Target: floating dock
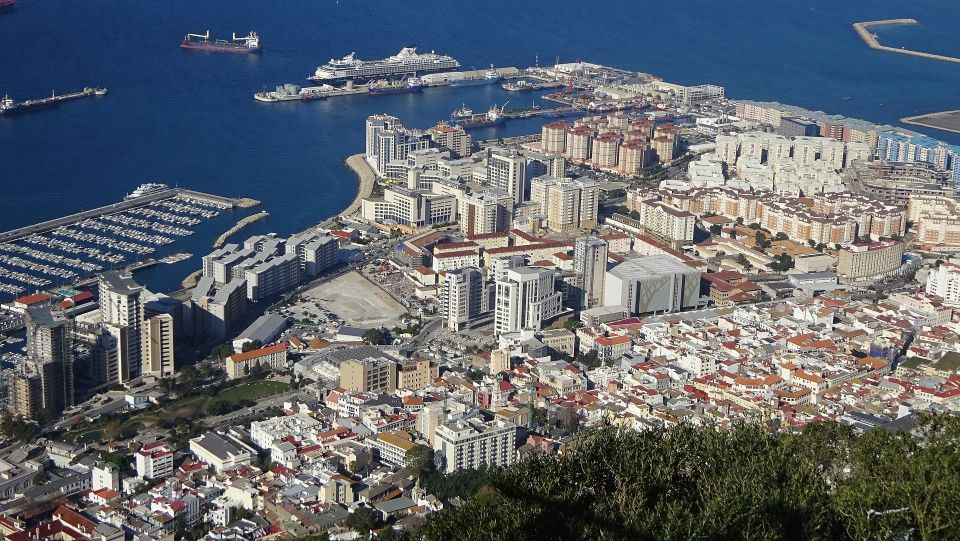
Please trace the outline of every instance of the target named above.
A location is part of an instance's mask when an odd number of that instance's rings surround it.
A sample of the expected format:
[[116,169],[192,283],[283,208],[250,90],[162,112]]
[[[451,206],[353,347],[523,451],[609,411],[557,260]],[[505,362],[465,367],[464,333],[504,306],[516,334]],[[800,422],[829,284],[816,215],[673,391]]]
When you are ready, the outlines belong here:
[[881,45],[876,37],[870,30],[871,27],[880,26],[903,25],[911,25],[918,24],[917,19],[907,18],[902,19],[892,19],[875,21],[859,22],[852,25],[855,30],[858,34],[869,47],[873,49],[942,61],[956,63],[960,63],[960,58],[949,56]]

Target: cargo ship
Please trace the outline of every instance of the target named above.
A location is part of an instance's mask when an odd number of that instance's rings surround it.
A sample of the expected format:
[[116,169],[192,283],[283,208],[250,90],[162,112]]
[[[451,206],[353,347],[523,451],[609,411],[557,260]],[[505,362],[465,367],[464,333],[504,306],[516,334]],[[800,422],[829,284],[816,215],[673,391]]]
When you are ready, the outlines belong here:
[[455,87],[463,87],[470,86],[487,85],[499,83],[502,79],[502,76],[491,66],[485,73],[483,77],[479,78],[461,79],[454,79],[449,82],[450,86]]
[[238,36],[234,32],[231,40],[210,40],[210,32],[208,29],[205,34],[187,34],[181,42],[180,47],[184,49],[208,51],[213,52],[248,53],[259,53],[261,50],[260,39],[256,32],[251,32],[246,36]]
[[367,61],[357,59],[355,53],[351,53],[339,60],[332,59],[326,64],[317,68],[314,74],[306,79],[314,84],[331,84],[351,82],[358,83],[387,79],[401,78],[412,74],[416,76],[425,74],[457,70],[461,64],[452,57],[434,53],[417,53],[416,46],[411,45],[404,48],[397,54],[381,60]]
[[423,89],[422,81],[416,77],[411,77],[410,79],[398,81],[391,81],[383,80],[372,83],[368,86],[368,95],[386,95],[419,92]]
[[50,97],[26,100],[22,102],[17,102],[6,94],[0,101],[0,116],[10,116],[55,107],[61,102],[74,99],[93,96],[102,96],[107,93],[107,89],[102,87],[85,87],[82,91],[58,95],[54,92]]
[[458,109],[451,115],[450,126],[460,126],[466,130],[483,128],[497,126],[504,123],[505,119],[502,115],[502,110],[494,104],[486,113],[478,114],[473,114],[472,110],[465,108]]

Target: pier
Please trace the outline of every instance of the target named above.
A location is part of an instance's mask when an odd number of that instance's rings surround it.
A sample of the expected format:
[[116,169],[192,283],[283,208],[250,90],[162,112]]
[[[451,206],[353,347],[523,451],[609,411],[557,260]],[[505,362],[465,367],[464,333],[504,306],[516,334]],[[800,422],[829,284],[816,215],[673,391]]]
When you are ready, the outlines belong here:
[[902,49],[881,45],[876,36],[869,31],[870,27],[880,26],[903,25],[910,25],[919,24],[916,19],[908,18],[861,22],[854,23],[853,27],[858,34],[869,47],[873,49],[947,62],[960,63],[960,58],[956,57],[906,49]]

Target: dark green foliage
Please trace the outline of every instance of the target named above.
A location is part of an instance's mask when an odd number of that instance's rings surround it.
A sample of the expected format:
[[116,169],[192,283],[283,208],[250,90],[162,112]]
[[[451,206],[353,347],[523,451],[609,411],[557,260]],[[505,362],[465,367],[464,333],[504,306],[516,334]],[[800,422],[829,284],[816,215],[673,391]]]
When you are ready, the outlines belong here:
[[587,369],[593,369],[598,367],[602,364],[599,358],[597,350],[592,349],[587,352],[581,354],[576,357],[576,360],[583,364]]
[[583,326],[583,322],[578,319],[570,318],[563,323],[563,328],[567,330],[574,331],[579,328]]
[[428,492],[443,500],[458,497],[465,499],[475,495],[482,488],[490,483],[491,470],[484,465],[477,469],[471,469],[457,470],[448,474],[441,473],[430,468],[421,478],[421,484]]
[[383,328],[373,328],[364,332],[361,339],[366,343],[372,345],[382,345],[391,343],[392,339],[389,332]]
[[691,540],[899,540],[910,529],[914,540],[960,539],[960,417],[922,418],[915,435],[877,430],[858,437],[849,427],[833,423],[813,423],[800,432],[771,433],[761,425],[741,426],[729,431],[682,425],[673,429],[638,432],[610,428],[591,431],[566,452],[556,455],[533,453],[509,468],[489,471],[492,489],[469,499],[464,506],[431,515],[424,532],[428,539],[493,540]]
[[359,533],[362,537],[366,537],[371,530],[382,526],[382,522],[377,513],[367,507],[359,507],[345,520],[344,524],[348,527]]
[[223,415],[244,408],[250,408],[256,406],[256,401],[249,399],[242,399],[238,400],[215,400],[209,403],[207,407],[207,413],[211,415]]
[[6,416],[0,423],[0,431],[5,436],[23,442],[30,441],[35,437],[39,430],[38,425],[21,418],[14,418],[10,416]]
[[255,339],[251,341],[244,343],[241,349],[243,353],[262,348],[262,343],[259,339]]

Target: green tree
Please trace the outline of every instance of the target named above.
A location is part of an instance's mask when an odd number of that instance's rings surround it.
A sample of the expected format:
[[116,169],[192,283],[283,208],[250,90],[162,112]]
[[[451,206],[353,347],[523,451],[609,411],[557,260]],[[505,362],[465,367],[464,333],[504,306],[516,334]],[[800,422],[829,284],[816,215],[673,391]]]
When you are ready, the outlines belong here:
[[585,365],[587,369],[591,369],[599,367],[601,363],[599,359],[597,350],[592,349],[587,352],[583,353],[576,357],[576,360],[580,362]]
[[482,491],[457,508],[451,507],[430,516],[423,532],[428,539],[497,540],[520,539],[569,540],[617,539],[830,540],[874,540],[903,539],[908,531],[918,540],[960,539],[960,455],[960,418],[945,415],[921,418],[913,433],[876,430],[858,436],[850,427],[830,422],[809,423],[803,430],[771,433],[764,424],[743,424],[727,430],[681,424],[669,430],[657,429],[640,432],[610,428],[585,432],[562,454],[529,453],[520,461],[504,469],[491,470],[490,490]]
[[429,447],[425,445],[417,445],[406,452],[405,457],[408,463],[407,467],[415,476],[419,477],[432,470],[433,464],[433,450]]
[[570,318],[563,323],[563,328],[567,330],[574,331],[579,328],[583,326],[583,322],[578,319]]
[[116,418],[112,418],[104,425],[103,432],[104,436],[111,442],[116,441],[122,434],[122,421]]
[[764,244],[766,238],[764,233],[763,232],[758,230],[755,234],[755,245],[758,247],[762,248]]
[[372,328],[364,332],[361,339],[366,343],[372,345],[383,345],[391,343],[392,341],[390,334],[386,329],[381,327],[382,328]]
[[789,239],[788,235],[782,232],[778,232],[775,236],[775,240],[781,241]]
[[371,530],[383,525],[378,516],[374,511],[367,507],[358,507],[345,521],[345,525],[358,533],[363,537],[368,536]]
[[709,227],[709,229],[710,233],[714,235],[720,235],[722,232],[722,227],[718,224],[714,224]]
[[247,352],[262,348],[262,343],[260,339],[255,339],[248,342],[244,343],[241,349],[242,352]]

